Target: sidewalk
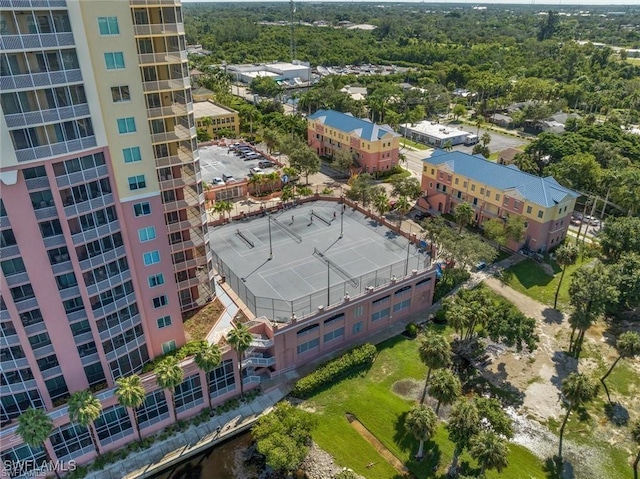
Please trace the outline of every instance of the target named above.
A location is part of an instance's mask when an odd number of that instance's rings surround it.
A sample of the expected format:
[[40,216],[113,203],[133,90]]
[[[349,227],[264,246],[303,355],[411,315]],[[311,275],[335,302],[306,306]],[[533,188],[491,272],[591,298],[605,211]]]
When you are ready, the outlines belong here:
[[[208,421],[197,425],[193,425],[183,432],[174,435],[162,441],[155,442],[151,447],[131,454],[125,459],[110,465],[99,471],[90,472],[86,477],[92,479],[134,479],[150,477],[166,469],[206,450],[214,445],[249,429],[260,416],[269,412],[273,406],[288,394],[290,388],[284,384],[236,409],[212,418]],[[219,435],[217,431],[217,427],[221,427]]]

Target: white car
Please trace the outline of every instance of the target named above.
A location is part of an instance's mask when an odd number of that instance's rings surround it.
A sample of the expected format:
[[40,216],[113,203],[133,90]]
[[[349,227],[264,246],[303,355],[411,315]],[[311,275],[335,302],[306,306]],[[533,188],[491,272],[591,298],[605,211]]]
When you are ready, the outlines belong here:
[[218,177],[214,177],[212,181],[214,185],[225,185],[225,183],[222,178]]
[[255,174],[260,174],[264,171],[260,168],[258,167],[254,167],[250,169],[250,173]]

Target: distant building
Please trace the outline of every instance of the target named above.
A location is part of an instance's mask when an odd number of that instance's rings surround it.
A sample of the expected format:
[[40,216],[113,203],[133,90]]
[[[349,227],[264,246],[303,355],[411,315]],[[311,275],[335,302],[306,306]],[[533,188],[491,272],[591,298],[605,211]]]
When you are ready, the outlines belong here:
[[492,115],[488,118],[489,122],[504,128],[511,128],[513,123],[513,119],[508,115],[497,113]]
[[258,77],[265,76],[272,77],[275,81],[300,82],[308,82],[310,78],[310,67],[309,63],[303,62],[298,63],[274,62],[275,63],[227,65],[226,72],[232,76],[237,81],[249,84],[254,79]]
[[367,119],[360,119],[351,115],[331,110],[319,110],[308,117],[308,143],[319,155],[332,157],[336,150],[341,149],[351,151],[363,171],[370,173],[389,170],[398,164],[399,152],[399,139],[400,135],[387,125],[380,125],[373,123]]
[[347,85],[340,90],[340,91],[348,94],[354,100],[358,101],[365,100],[367,95],[367,87],[356,87]]
[[192,92],[193,102],[204,102],[208,100],[214,100],[215,96],[214,92],[202,86],[193,89]]
[[[218,137],[218,132],[223,131],[233,131],[237,138],[240,132],[239,123],[239,116],[237,111],[209,100],[204,102],[195,102],[193,106],[194,108],[194,117],[197,128],[206,128],[209,135],[213,138]],[[206,120],[208,117],[210,121]]]
[[463,144],[470,133],[465,131],[440,124],[436,122],[422,121],[416,124],[407,123],[400,125],[400,130],[404,135],[412,140],[437,147],[443,148],[446,142],[450,141],[452,146]]
[[516,155],[524,153],[525,151],[514,148],[507,148],[498,153],[498,163],[504,165],[508,165],[512,164],[514,159]]
[[451,213],[459,203],[466,202],[472,205],[475,211],[474,221],[480,225],[488,218],[500,218],[504,220],[510,215],[519,215],[525,219],[527,227],[523,241],[519,243],[513,242],[509,245],[513,250],[525,246],[534,251],[542,252],[554,248],[566,237],[570,218],[578,193],[562,186],[551,176],[543,178],[523,172],[513,165],[506,166],[492,162],[481,157],[459,152],[447,152],[436,150],[431,157],[423,159],[422,189],[426,192],[421,205],[444,213]]

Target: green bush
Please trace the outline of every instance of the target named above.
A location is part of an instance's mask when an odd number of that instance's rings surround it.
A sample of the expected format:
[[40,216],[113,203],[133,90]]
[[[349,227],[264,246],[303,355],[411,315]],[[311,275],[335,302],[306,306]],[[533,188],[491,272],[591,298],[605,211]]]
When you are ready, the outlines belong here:
[[414,323],[408,323],[405,329],[405,333],[411,338],[416,338],[418,333],[418,328],[416,324]]
[[321,366],[315,371],[297,382],[292,392],[293,396],[299,398],[305,398],[309,396],[314,392],[330,383],[340,379],[360,368],[371,365],[376,357],[377,351],[376,347],[368,343],[353,349],[336,359],[330,361]]
[[180,348],[171,351],[156,358],[152,361],[144,365],[142,372],[145,373],[152,372],[158,364],[159,362],[168,357],[175,357],[179,362],[190,356],[194,355],[199,351],[203,344],[207,344],[205,340],[194,340],[188,342]]
[[441,279],[437,282],[435,290],[433,302],[437,302],[449,293],[457,286],[470,278],[470,273],[462,268],[452,268],[454,269],[447,270]]

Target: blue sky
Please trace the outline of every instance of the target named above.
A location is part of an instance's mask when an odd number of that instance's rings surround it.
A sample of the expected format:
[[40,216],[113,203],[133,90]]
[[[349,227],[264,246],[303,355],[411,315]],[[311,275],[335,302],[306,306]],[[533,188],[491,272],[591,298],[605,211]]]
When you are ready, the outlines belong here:
[[[435,3],[452,3],[472,5],[483,4],[523,4],[548,5],[563,6],[561,5],[584,6],[586,10],[591,5],[609,5],[614,12],[616,6],[633,6],[638,7],[638,0],[616,0],[613,2],[606,0],[589,0],[586,2],[578,0],[537,0],[533,1],[529,0],[490,0],[468,1],[453,0],[449,1],[445,0],[436,2],[431,2],[419,0],[349,0],[348,4],[358,1],[365,1],[368,3],[422,3],[426,4]],[[229,0],[224,3],[256,3],[252,0]],[[212,2],[221,0],[182,0],[183,3],[200,2]],[[333,2],[348,3],[343,0],[322,0],[322,2],[312,2],[314,3]],[[309,0],[297,0],[296,3],[310,3]],[[288,0],[266,0],[269,1],[290,1]]]

